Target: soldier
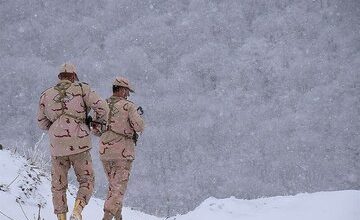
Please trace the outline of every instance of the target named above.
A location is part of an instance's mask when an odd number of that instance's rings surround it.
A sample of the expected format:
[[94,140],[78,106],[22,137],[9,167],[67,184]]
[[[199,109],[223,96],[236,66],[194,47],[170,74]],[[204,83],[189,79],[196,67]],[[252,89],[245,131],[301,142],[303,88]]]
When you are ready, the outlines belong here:
[[52,165],[51,171],[52,181],[52,192],[53,198],[54,212],[57,216],[58,220],[66,220],[66,214],[68,211],[66,192],[68,185],[68,180],[67,175],[71,166],[73,166],[79,186],[73,212],[70,219],[75,220],[82,220],[81,212],[88,202],[93,192],[94,182],[94,174],[90,152],[91,146],[90,131],[89,127],[84,123],[87,116],[88,110],[93,109],[95,116],[95,120],[99,122],[107,122],[109,109],[107,103],[103,100],[85,83],[79,83],[74,64],[65,63],[61,67],[58,77],[60,80],[56,85],[43,92],[40,98],[38,116],[38,124],[41,129],[48,130],[50,142]]
[[104,215],[103,220],[110,220],[114,218],[118,220],[122,219],[121,211],[123,203],[123,199],[129,178],[132,161],[134,160],[134,149],[137,137],[137,132],[142,132],[144,129],[144,122],[137,110],[135,104],[127,100],[127,99],[131,92],[135,92],[128,80],[122,77],[117,77],[113,84],[113,94],[107,101],[110,111],[107,131],[101,135],[99,152],[102,163],[109,182],[108,194],[104,206]]

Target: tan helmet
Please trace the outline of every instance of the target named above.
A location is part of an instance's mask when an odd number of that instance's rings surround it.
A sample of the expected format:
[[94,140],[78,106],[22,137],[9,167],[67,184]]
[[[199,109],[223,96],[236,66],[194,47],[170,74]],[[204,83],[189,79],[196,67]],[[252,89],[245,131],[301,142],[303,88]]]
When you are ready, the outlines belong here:
[[75,65],[70,63],[65,63],[60,66],[59,74],[62,73],[74,73],[75,75],[75,80],[78,81],[79,81],[78,77],[76,72],[77,72]]
[[113,85],[127,88],[131,91],[129,92],[135,92],[134,88],[132,86],[128,80],[126,78],[122,77],[116,77],[115,81],[114,79]]

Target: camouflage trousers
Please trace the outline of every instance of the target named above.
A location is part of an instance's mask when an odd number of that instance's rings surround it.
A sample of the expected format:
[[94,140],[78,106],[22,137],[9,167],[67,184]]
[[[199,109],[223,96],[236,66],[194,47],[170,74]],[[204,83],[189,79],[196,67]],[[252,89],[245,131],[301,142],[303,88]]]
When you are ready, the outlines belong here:
[[51,172],[52,180],[52,188],[51,188],[53,199],[54,213],[57,214],[64,213],[68,212],[67,199],[66,193],[68,186],[68,172],[71,166],[73,166],[77,179],[79,186],[76,199],[78,199],[81,201],[80,205],[82,209],[88,203],[91,196],[93,192],[94,184],[94,173],[92,165],[92,161],[91,156],[89,150],[81,153],[73,155],[65,156],[52,156],[52,168]]
[[126,190],[129,179],[132,162],[132,160],[119,159],[117,160],[102,160],[103,165],[109,184],[107,196],[104,206],[104,211],[109,212],[115,216],[121,216],[121,211],[123,204],[124,195]]

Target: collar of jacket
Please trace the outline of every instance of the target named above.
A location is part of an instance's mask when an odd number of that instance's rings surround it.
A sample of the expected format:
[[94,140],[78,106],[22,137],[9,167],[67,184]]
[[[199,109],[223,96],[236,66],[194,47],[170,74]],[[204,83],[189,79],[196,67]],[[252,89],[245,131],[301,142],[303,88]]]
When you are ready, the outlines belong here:
[[128,100],[126,99],[125,98],[113,95],[109,98],[111,99],[118,100]]
[[61,80],[60,79],[59,83],[73,83],[69,80],[65,79]]

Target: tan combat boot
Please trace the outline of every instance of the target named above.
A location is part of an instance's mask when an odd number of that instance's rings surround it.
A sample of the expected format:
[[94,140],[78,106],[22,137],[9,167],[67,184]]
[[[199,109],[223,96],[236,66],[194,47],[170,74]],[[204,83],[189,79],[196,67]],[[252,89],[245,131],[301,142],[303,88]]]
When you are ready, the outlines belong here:
[[60,213],[62,214],[57,214],[57,219],[60,220],[66,220],[66,213]]
[[72,215],[70,216],[70,220],[82,220],[82,217],[81,213],[83,209],[83,203],[82,205],[83,201],[82,200],[76,199]]
[[104,211],[104,215],[102,220],[112,220],[113,218],[113,214],[112,214],[108,211]]

